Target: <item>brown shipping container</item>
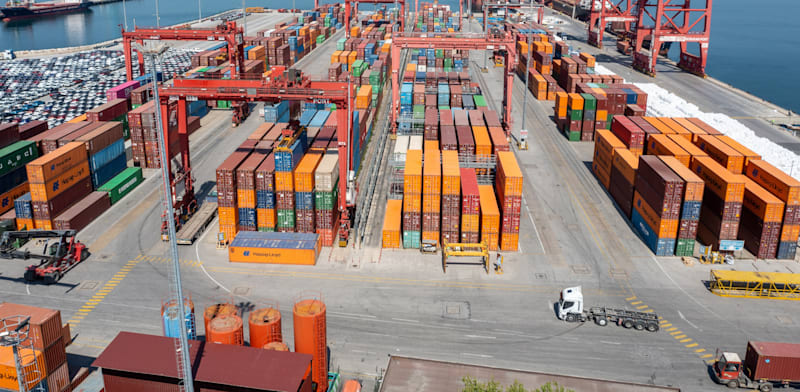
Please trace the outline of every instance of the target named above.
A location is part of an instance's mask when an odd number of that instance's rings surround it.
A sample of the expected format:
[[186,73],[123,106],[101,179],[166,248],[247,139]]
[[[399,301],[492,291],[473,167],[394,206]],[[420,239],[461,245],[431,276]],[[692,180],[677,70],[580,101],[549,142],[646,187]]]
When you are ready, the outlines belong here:
[[86,114],[89,121],[111,121],[129,111],[129,104],[127,99],[115,99],[97,107],[87,111]]
[[54,310],[6,302],[0,304],[0,319],[18,315],[30,316],[30,325],[28,339],[21,344],[27,345],[32,344],[34,349],[41,350],[51,345],[62,336],[62,329],[60,313],[58,310]]
[[56,341],[50,344],[43,352],[45,361],[45,370],[48,375],[53,373],[62,365],[66,362],[66,355],[63,337],[59,337]]
[[121,122],[108,122],[90,132],[74,140],[85,143],[85,145],[89,156],[93,155],[107,147],[118,140],[123,138],[123,126]]
[[26,169],[29,182],[34,183],[44,183],[52,179],[57,177],[82,162],[86,162],[87,158],[86,150],[82,148],[83,144],[78,142],[74,142],[66,145],[49,154],[42,156],[27,164]]
[[455,127],[451,125],[443,125],[441,128],[441,146],[442,150],[451,150],[458,151],[458,140],[456,134]]
[[249,155],[257,141],[251,141],[252,143],[245,142],[224,161],[216,170],[216,176],[218,192],[218,203],[220,207],[236,207],[236,169]]
[[58,140],[90,124],[88,122],[82,122],[78,123],[65,123],[58,126],[47,132],[41,134],[32,139],[35,141],[41,137],[40,150],[42,154],[46,154],[55,150],[58,148]]
[[745,374],[750,378],[754,380],[766,380],[781,381],[800,382],[800,344],[796,343],[787,343],[765,342],[749,341],[747,348],[744,361],[745,369]]
[[92,184],[91,177],[87,176],[68,189],[64,192],[47,201],[33,201],[32,204],[34,219],[47,220],[52,220],[76,202],[92,192]]
[[19,126],[19,135],[21,140],[25,140],[29,139],[46,131],[49,129],[48,122],[40,120],[35,120]]
[[80,129],[65,136],[58,140],[57,144],[58,148],[63,146],[70,142],[74,141],[78,138],[100,127],[106,123],[104,122],[91,122],[85,126]]
[[0,148],[7,146],[19,140],[20,140],[20,133],[18,123],[14,122],[15,123],[0,123]]
[[109,208],[111,205],[110,199],[107,192],[94,192],[78,202],[63,213],[53,220],[54,228],[58,230],[66,230],[70,229],[79,231],[85,227]]

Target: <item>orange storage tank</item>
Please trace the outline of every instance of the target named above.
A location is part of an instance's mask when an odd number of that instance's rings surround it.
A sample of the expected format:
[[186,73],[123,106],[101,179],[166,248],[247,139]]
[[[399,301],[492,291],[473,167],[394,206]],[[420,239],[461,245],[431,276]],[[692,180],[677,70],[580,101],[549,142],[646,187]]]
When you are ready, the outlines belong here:
[[282,342],[271,342],[264,345],[263,349],[267,350],[280,351],[288,352],[289,350],[289,346]]
[[241,318],[236,315],[226,315],[213,318],[209,323],[209,329],[207,333],[206,340],[212,343],[235,345],[244,345],[243,328],[243,323]]
[[250,343],[251,347],[263,347],[267,344],[282,341],[282,328],[280,311],[275,307],[266,307],[251,312],[248,319]]
[[312,381],[318,385],[318,390],[327,391],[327,341],[326,318],[326,307],[318,295],[316,298],[302,299],[295,303],[293,310],[294,334],[294,342],[295,352],[312,355]]
[[358,381],[354,380],[347,380],[343,385],[342,392],[361,392],[361,385]]
[[228,303],[218,303],[209,306],[205,308],[204,315],[204,332],[208,335],[209,328],[209,324],[211,320],[217,317],[230,315],[234,315],[238,314],[238,310],[234,304]]

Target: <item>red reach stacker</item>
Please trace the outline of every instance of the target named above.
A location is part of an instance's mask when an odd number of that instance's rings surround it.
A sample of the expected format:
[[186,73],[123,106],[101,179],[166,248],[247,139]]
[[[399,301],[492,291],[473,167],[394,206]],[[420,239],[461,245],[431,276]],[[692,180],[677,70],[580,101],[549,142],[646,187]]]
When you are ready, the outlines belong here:
[[760,342],[750,341],[748,343],[744,361],[742,361],[737,353],[717,351],[716,358],[712,366],[714,379],[717,383],[726,385],[731,388],[742,388],[757,389],[762,392],[772,391],[776,387],[789,387],[800,388],[800,344],[793,343]]
[[26,269],[24,276],[25,281],[30,282],[42,279],[46,285],[58,282],[66,272],[88,257],[89,253],[85,245],[75,239],[76,230],[32,230],[30,231],[5,231],[0,238],[0,257],[8,259],[39,259],[39,264],[30,265]]

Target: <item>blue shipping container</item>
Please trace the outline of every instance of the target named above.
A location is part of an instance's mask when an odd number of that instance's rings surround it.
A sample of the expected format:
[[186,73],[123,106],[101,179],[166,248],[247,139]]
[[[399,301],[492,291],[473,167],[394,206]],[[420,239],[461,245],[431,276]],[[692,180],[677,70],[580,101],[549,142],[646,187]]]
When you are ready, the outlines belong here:
[[701,201],[684,201],[681,212],[681,220],[687,220],[694,221],[700,219]]
[[110,180],[118,174],[127,168],[127,159],[125,154],[123,153],[110,161],[110,162],[103,166],[98,170],[91,173],[91,176],[93,185],[93,189],[96,189]]
[[256,226],[256,209],[250,208],[238,208],[239,216],[239,221],[240,225],[245,226],[252,226],[252,227]]
[[318,111],[309,124],[310,127],[323,127],[328,118],[330,114],[330,112],[329,111],[321,110],[322,111]]
[[315,110],[307,110],[302,112],[299,121],[301,126],[309,126],[309,124],[316,114],[318,112]]
[[654,252],[656,256],[670,256],[674,255],[676,240],[675,238],[658,238],[656,233],[649,226],[644,220],[636,208],[632,209],[632,224],[647,246]]
[[314,192],[295,192],[295,208],[299,210],[314,210]]
[[301,144],[301,140],[298,140],[293,143],[289,149],[291,151],[275,151],[275,171],[290,172],[297,165],[304,154],[304,149]]
[[93,173],[107,164],[120,155],[125,153],[124,139],[120,139],[89,157],[90,168]]
[[27,193],[14,200],[14,205],[15,213],[17,218],[33,219],[31,193]]
[[295,249],[316,249],[318,239],[318,235],[314,233],[298,233],[276,232],[240,231],[236,236],[229,246],[232,247],[242,247],[272,249],[284,249],[288,248]]
[[257,208],[268,209],[275,209],[275,195],[273,192],[261,190],[257,190],[256,193]]

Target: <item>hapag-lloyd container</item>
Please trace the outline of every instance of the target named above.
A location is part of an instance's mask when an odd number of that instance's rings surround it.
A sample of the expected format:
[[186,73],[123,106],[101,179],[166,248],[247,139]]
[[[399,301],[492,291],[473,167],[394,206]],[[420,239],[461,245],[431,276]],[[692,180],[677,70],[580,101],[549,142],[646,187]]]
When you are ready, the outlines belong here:
[[90,195],[79,201],[53,220],[54,229],[61,230],[73,230],[80,231],[109,208],[111,205],[110,199],[107,192],[97,191],[99,192],[92,192]]
[[32,202],[33,218],[41,220],[52,220],[76,202],[92,192],[93,188],[91,178],[85,177],[72,186],[66,191],[46,201],[36,201]]
[[229,261],[234,262],[285,264],[314,265],[321,246],[318,235],[313,233],[252,232],[239,232],[229,246]]
[[63,192],[83,178],[88,177],[90,173],[88,162],[85,160],[65,172],[50,180],[43,184],[31,182],[30,187],[33,201],[46,201],[54,197]]
[[129,193],[139,185],[143,180],[142,173],[142,169],[138,167],[132,167],[126,169],[109,181],[101,186],[97,191],[107,192],[109,195],[111,204],[118,202],[123,197]]
[[80,163],[85,162],[87,158],[87,154],[83,144],[79,142],[73,142],[59,148],[51,153],[36,159],[26,165],[28,180],[32,183],[44,183],[66,172]]

